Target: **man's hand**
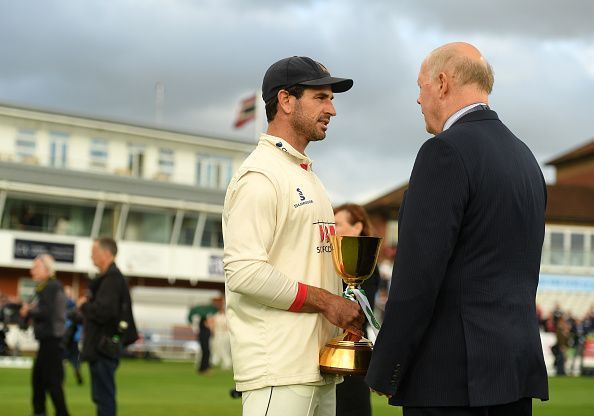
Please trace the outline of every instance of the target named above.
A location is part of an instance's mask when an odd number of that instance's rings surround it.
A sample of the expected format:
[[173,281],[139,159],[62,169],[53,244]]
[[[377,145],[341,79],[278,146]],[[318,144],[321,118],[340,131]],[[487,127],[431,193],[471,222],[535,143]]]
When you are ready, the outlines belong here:
[[303,312],[317,312],[322,313],[329,322],[358,336],[363,336],[362,330],[365,320],[365,316],[358,303],[333,294],[323,289],[312,286],[308,286],[307,296],[304,305],[301,310]]
[[329,297],[326,302],[326,307],[322,312],[326,319],[335,325],[348,331],[360,336],[364,336],[362,330],[365,320],[365,316],[358,303],[344,298],[341,296],[333,295],[329,294]]

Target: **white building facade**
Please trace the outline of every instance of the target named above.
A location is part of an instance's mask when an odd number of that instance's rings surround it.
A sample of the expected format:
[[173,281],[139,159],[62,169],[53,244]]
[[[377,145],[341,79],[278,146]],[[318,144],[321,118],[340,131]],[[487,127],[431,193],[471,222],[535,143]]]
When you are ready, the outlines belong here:
[[30,290],[28,271],[32,259],[40,252],[50,252],[56,258],[59,277],[79,295],[86,285],[87,276],[95,272],[89,256],[93,239],[99,236],[111,236],[119,243],[117,262],[123,273],[129,277],[132,286],[162,286],[215,289],[223,287],[221,215],[226,187],[234,172],[256,144],[69,115],[0,105],[0,248],[0,292],[26,297]]

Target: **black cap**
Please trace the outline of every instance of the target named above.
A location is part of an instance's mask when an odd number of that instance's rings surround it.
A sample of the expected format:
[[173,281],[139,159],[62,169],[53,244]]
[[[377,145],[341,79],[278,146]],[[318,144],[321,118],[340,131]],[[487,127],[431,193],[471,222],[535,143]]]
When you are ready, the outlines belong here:
[[271,65],[264,75],[262,87],[262,98],[266,102],[275,97],[280,90],[289,88],[296,85],[313,86],[331,86],[333,92],[338,93],[347,91],[352,87],[353,83],[352,79],[338,78],[332,77],[325,66],[307,57],[302,57],[295,56],[283,59]]

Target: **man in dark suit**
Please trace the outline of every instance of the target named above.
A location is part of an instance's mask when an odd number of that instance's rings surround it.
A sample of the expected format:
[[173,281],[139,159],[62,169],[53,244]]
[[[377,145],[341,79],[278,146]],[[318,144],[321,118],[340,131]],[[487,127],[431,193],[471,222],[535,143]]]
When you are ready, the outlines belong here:
[[546,186],[538,164],[528,147],[511,133],[488,106],[488,96],[493,86],[493,74],[490,66],[474,46],[464,43],[452,43],[434,50],[421,65],[418,81],[420,92],[417,102],[421,105],[428,132],[436,135],[421,146],[410,178],[409,187],[399,212],[399,242],[385,318],[376,343],[366,381],[372,389],[389,397],[390,404],[404,407],[404,415],[531,415],[533,398],[548,399],[548,387],[535,307],[535,301],[544,231],[544,214],[546,202]]
[[103,237],[93,241],[92,252],[92,260],[95,266],[99,269],[100,275],[89,284],[89,296],[81,297],[77,303],[84,318],[84,324],[83,347],[81,355],[82,359],[89,362],[91,381],[92,398],[97,408],[97,416],[114,416],[116,412],[116,397],[115,372],[119,363],[121,343],[128,344],[123,339],[126,335],[129,324],[135,328],[131,310],[131,301],[127,283],[115,263],[115,257],[117,253],[117,246],[115,241],[108,237]]

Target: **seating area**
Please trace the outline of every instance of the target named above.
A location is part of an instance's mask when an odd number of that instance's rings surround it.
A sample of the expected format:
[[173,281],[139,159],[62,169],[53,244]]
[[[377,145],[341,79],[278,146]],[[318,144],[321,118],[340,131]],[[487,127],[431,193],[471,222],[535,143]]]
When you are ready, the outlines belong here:
[[594,306],[594,292],[560,291],[551,291],[537,291],[536,302],[540,308],[543,316],[549,316],[552,312],[557,304],[558,304],[563,311],[576,318],[583,318]]
[[174,325],[169,331],[163,330],[159,330],[155,331],[148,329],[142,332],[139,340],[127,348],[128,355],[134,356],[139,358],[152,359],[179,360],[187,360],[194,361],[199,350],[199,346],[195,335],[190,326],[178,325]]

